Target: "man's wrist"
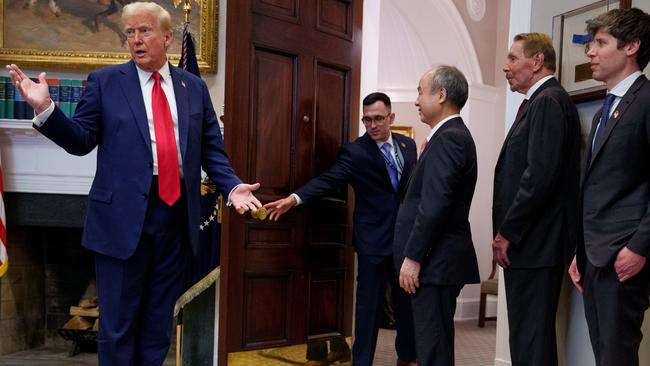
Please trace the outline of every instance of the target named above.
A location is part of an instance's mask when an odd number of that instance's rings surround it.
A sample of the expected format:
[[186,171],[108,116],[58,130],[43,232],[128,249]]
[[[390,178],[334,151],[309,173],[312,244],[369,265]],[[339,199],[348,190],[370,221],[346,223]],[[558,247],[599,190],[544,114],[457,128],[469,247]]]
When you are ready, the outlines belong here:
[[52,104],[53,102],[49,97],[48,100],[39,106],[37,106],[34,110],[37,116],[38,115],[39,115],[46,111]]
[[301,199],[296,193],[293,193],[289,196],[294,198],[294,202],[293,206],[297,206],[303,203]]

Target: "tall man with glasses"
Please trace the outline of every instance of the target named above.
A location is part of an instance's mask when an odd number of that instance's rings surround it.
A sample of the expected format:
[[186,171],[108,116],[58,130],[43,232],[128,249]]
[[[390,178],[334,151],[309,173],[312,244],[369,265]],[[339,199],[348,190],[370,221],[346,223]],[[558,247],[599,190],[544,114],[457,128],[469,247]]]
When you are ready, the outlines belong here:
[[372,365],[378,330],[378,315],[382,308],[386,283],[391,283],[396,308],[395,313],[397,333],[395,344],[398,357],[398,365],[412,365],[416,359],[413,335],[413,323],[409,299],[397,283],[396,273],[392,265],[392,247],[395,217],[412,167],[416,160],[416,145],[412,139],[390,131],[390,126],[396,117],[391,111],[391,103],[388,95],[376,92],[368,95],[363,101],[363,122],[367,132],[354,141],[341,147],[338,159],[332,167],[287,197],[265,205],[270,214],[270,219],[276,220],[292,207],[309,202],[348,183],[352,186],[355,192],[355,207],[353,219],[353,241],[358,261],[358,270],[356,300],[355,337],[353,347],[353,361],[355,365]]

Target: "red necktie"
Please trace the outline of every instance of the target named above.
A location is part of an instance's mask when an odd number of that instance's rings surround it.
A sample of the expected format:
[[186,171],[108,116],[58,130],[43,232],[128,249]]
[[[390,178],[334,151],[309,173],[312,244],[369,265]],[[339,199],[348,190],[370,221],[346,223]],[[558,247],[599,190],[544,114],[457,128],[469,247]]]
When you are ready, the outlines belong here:
[[158,175],[159,195],[162,201],[171,206],[177,201],[180,196],[180,184],[179,167],[176,142],[174,133],[173,122],[169,105],[165,94],[160,83],[161,76],[157,71],[152,74],[154,81],[154,85],[152,91],[152,106],[156,144],[156,150],[158,161]]
[[516,120],[519,119],[520,115],[524,112],[525,109],[527,104],[528,104],[528,99],[524,99],[521,103],[518,109],[517,115],[516,116]]
[[420,146],[419,153],[420,157],[426,148],[428,142],[427,139],[425,139]]

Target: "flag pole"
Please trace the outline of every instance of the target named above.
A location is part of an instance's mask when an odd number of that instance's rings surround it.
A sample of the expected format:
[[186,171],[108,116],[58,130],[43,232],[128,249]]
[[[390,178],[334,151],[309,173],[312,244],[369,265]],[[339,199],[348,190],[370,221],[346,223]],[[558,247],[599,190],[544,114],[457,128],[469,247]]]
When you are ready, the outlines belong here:
[[[189,19],[190,13],[192,9],[192,6],[190,0],[183,0],[183,9],[185,18],[185,24],[187,24],[190,22]],[[174,7],[176,8],[180,5],[181,1],[181,0],[177,0],[173,0]],[[195,0],[199,6],[200,4],[200,0]]]

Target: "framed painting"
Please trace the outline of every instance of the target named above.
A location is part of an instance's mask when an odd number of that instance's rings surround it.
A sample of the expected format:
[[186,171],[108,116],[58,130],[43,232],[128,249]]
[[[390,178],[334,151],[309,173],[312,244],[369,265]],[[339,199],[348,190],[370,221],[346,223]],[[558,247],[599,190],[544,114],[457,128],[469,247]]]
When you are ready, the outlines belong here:
[[[40,69],[69,70],[90,70],[112,64],[123,63],[130,59],[120,21],[122,7],[134,0],[0,0],[0,63],[16,63],[22,67]],[[216,72],[218,0],[194,0],[190,17],[190,26],[195,39],[198,64],[202,71]],[[176,64],[180,57],[184,17],[183,6],[173,7],[173,0],[153,0],[169,11],[172,17],[174,36],[174,42],[168,53],[172,63]]]
[[393,132],[395,132],[413,139],[414,137],[413,127],[411,126],[410,126],[391,125],[389,129]]
[[553,17],[553,36],[554,46],[557,54],[558,78],[563,86],[572,97],[575,102],[580,102],[604,97],[606,88],[604,84],[592,78],[589,59],[586,54],[589,49],[591,39],[586,31],[587,24],[595,17],[612,9],[627,5],[625,1],[613,0],[603,0]]

